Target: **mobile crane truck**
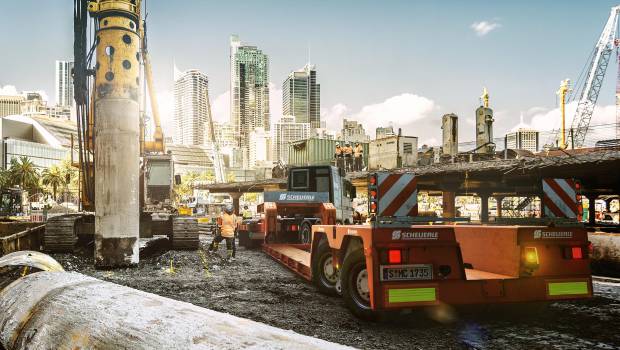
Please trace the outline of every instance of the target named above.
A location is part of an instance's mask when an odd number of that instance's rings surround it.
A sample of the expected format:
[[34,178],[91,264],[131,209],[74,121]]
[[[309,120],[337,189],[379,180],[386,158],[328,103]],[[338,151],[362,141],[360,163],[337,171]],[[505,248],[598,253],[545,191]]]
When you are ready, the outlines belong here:
[[[307,280],[313,282],[321,292],[328,294],[341,294],[350,310],[360,318],[371,319],[385,311],[446,304],[455,305],[512,303],[587,298],[592,297],[592,285],[587,234],[582,226],[499,226],[449,223],[450,219],[417,217],[417,180],[414,174],[380,172],[369,175],[368,185],[370,225],[336,225],[336,208],[328,202],[322,206],[322,222],[312,226],[310,243],[293,244],[275,239],[266,241],[262,246],[265,252]],[[292,173],[289,182],[296,181]],[[272,222],[267,221],[267,233]]]
[[[312,226],[322,223],[339,224],[353,224],[353,214],[352,201],[355,196],[355,189],[342,170],[332,166],[310,166],[308,167],[295,167],[290,169],[287,184],[287,191],[283,192],[276,191],[264,193],[264,203],[258,205],[257,210],[261,218],[244,220],[240,226],[239,233],[240,245],[247,248],[256,246],[264,242],[284,242],[306,244],[311,243]],[[327,215],[331,207],[335,210],[335,217]]]

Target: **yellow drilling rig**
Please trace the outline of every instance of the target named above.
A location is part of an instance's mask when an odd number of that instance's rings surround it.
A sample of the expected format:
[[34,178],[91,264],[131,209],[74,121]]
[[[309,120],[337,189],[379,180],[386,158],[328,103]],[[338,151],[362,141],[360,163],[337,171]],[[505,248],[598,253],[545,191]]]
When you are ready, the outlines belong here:
[[[94,232],[95,262],[96,267],[116,267],[137,265],[139,258],[139,243],[141,219],[150,220],[154,202],[171,201],[173,178],[171,156],[166,154],[146,40],[146,24],[142,17],[141,0],[74,0],[74,84],[78,130],[77,146],[79,157],[76,163],[80,170],[81,200],[83,209],[94,213],[94,221],[92,215],[79,215],[67,216],[48,221],[45,243],[46,249],[52,251],[71,250],[81,234]],[[143,79],[148,87],[155,129],[151,140],[147,140],[145,134],[145,107],[141,103]],[[148,185],[155,177],[158,182],[152,186]]]

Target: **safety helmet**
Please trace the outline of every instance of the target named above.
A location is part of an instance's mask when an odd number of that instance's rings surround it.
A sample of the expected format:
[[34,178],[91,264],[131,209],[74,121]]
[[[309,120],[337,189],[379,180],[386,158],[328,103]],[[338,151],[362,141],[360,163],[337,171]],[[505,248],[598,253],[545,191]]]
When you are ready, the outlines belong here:
[[231,204],[227,204],[229,205],[226,205],[225,209],[224,209],[226,213],[230,215],[231,214],[233,213],[233,209],[234,210],[232,205]]
[[340,147],[340,144],[338,143],[336,143],[336,147]]
[[350,146],[350,142],[346,142],[346,146]]

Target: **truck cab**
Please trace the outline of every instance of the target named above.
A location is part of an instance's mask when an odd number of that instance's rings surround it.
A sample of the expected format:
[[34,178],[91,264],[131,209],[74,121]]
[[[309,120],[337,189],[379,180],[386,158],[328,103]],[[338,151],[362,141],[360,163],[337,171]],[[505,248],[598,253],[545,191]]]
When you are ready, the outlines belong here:
[[329,193],[329,203],[332,203],[336,209],[336,221],[340,224],[349,224],[353,223],[353,211],[352,202],[356,195],[355,188],[345,177],[344,171],[334,166],[310,166],[306,167],[296,167],[290,169],[287,184],[287,190],[290,192],[306,192]]
[[277,243],[297,243],[306,244],[310,243],[312,235],[312,226],[319,224],[353,224],[353,211],[352,202],[356,195],[355,190],[350,181],[345,178],[344,172],[334,166],[308,166],[304,167],[295,167],[288,170],[287,191],[264,192],[264,203],[258,205],[257,210],[261,218],[243,220],[239,232],[240,245],[247,247],[253,247],[264,242]]

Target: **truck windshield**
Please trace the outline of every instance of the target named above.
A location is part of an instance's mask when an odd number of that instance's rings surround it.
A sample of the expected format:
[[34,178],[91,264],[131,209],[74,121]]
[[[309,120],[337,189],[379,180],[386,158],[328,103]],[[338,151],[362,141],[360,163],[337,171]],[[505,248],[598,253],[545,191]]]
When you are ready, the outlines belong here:
[[292,178],[291,183],[292,189],[302,190],[306,190],[306,192],[309,188],[309,170],[307,169],[298,169],[300,170],[294,169],[296,170],[292,170],[291,176]]

